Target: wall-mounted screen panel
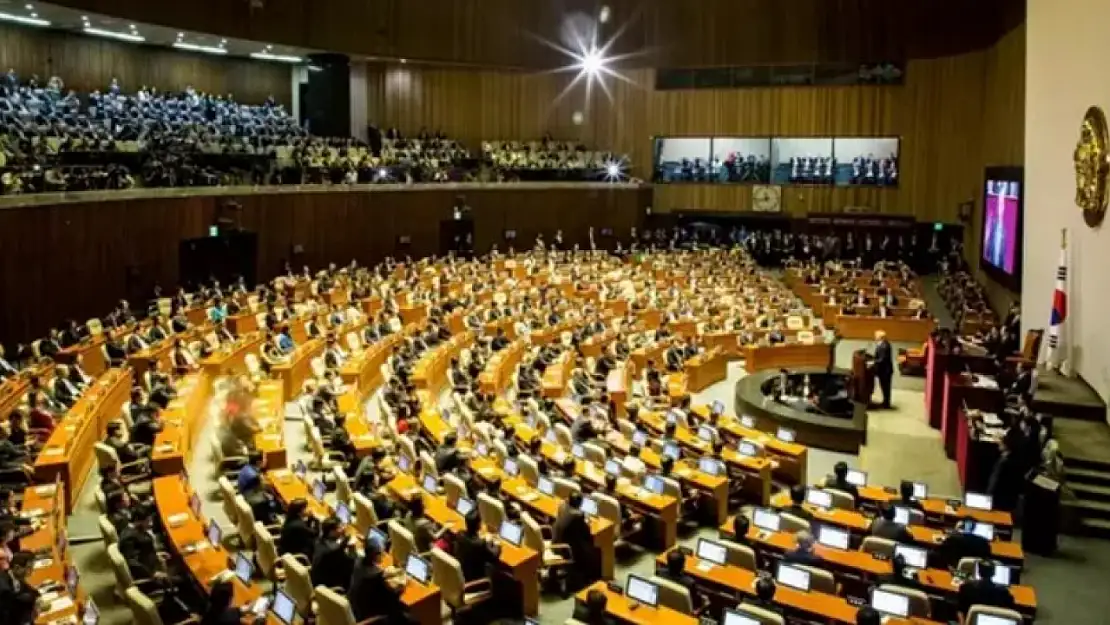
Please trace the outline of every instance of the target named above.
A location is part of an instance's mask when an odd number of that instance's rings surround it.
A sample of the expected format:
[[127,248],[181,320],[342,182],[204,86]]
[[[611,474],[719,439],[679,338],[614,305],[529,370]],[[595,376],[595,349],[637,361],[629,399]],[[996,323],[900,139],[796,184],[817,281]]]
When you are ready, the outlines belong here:
[[867,186],[897,186],[899,177],[899,155],[900,139],[893,137],[864,137],[860,138],[834,138],[834,152],[836,160],[835,183],[842,186],[862,185]]
[[771,143],[771,182],[775,184],[832,184],[834,176],[833,140],[831,137],[823,138],[808,138],[785,137],[773,139]]
[[654,150],[654,178],[656,182],[714,182],[710,166],[711,146],[712,141],[710,137],[661,137],[655,139]]
[[771,170],[771,139],[766,137],[758,138],[732,137],[713,137],[712,142],[712,165],[715,174],[714,181],[725,183],[748,183],[765,184],[770,182]]

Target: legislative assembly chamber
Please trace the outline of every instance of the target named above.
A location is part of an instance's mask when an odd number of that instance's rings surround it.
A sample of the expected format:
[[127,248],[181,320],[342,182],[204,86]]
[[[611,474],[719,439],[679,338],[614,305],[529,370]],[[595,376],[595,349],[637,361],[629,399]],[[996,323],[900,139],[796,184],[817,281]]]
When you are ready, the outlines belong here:
[[493,623],[547,625],[1082,625],[1108,622],[1110,553],[1110,343],[1105,332],[1110,251],[1101,229],[1110,189],[1109,83],[1096,69],[1110,51],[1110,6],[1088,0],[691,0],[196,0],[181,4],[137,0],[0,1],[0,623],[7,625],[421,625]]

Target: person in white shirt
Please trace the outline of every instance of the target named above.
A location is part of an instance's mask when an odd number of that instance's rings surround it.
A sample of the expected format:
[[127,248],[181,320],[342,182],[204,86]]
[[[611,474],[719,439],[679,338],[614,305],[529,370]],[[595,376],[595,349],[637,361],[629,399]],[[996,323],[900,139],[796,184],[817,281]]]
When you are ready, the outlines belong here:
[[639,457],[641,450],[640,445],[632,444],[628,454],[621,462],[622,468],[624,472],[639,476],[644,475],[646,471],[646,465]]

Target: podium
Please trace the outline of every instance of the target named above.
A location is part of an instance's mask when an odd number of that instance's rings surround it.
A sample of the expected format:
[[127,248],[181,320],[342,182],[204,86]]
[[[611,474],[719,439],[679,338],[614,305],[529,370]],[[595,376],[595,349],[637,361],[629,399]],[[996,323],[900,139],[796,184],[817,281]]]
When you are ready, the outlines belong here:
[[860,349],[853,352],[851,371],[849,382],[849,396],[853,401],[869,405],[875,384],[875,375],[873,369],[867,365],[870,358],[865,350]]

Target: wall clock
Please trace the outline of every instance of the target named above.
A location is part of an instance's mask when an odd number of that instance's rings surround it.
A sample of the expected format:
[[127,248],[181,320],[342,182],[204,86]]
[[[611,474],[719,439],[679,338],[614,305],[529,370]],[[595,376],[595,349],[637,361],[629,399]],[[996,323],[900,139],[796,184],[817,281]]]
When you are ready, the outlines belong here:
[[767,212],[777,212],[781,211],[782,188],[776,185],[754,185],[752,188],[752,203],[754,211]]

